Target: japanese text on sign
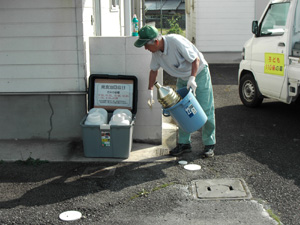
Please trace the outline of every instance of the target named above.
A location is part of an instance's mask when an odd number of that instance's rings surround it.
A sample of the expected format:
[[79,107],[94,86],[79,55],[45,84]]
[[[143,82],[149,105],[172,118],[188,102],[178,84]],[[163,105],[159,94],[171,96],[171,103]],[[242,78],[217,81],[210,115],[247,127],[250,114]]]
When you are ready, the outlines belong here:
[[106,83],[95,83],[95,106],[104,106],[125,107],[132,107],[132,103],[133,101],[132,97],[133,89],[133,84],[126,84]]
[[268,74],[272,74],[277,75],[284,76],[284,54],[272,53],[265,53],[265,62],[264,73]]

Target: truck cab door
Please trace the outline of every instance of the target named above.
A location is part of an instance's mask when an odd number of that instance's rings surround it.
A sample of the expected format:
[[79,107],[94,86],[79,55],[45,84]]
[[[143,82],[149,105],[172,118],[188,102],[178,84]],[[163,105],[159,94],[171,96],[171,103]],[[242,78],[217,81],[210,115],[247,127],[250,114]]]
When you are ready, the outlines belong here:
[[288,63],[286,59],[286,54],[288,54],[287,45],[289,37],[287,25],[287,19],[290,6],[290,1],[276,1],[278,2],[270,5],[259,25],[257,35],[253,40],[252,49],[252,55],[251,68],[255,75],[256,80],[261,93],[269,97],[279,98],[285,77],[286,64]]

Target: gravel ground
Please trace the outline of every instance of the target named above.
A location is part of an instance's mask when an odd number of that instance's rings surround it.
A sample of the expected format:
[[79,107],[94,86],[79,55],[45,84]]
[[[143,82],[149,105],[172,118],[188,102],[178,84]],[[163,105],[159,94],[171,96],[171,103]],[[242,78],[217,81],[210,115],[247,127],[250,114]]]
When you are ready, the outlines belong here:
[[[201,170],[192,172],[186,170],[176,162],[158,163],[73,163],[69,162],[59,163],[48,163],[36,160],[10,163],[0,162],[0,224],[67,224],[58,218],[59,214],[68,210],[79,210],[84,217],[70,224],[161,224],[161,220],[168,224],[177,224],[176,217],[169,216],[175,213],[190,224],[205,224],[205,220],[212,219],[215,214],[224,216],[224,224],[231,224],[228,215],[234,217],[238,212],[238,207],[246,201],[236,201],[236,209],[228,208],[229,201],[216,201],[213,211],[207,212],[200,211],[208,202],[196,201],[190,191],[190,185],[192,181],[202,179],[225,178],[243,178],[251,192],[253,199],[262,204],[280,218],[281,222],[286,225],[298,225],[300,220],[300,150],[299,118],[299,109],[293,105],[288,105],[267,99],[259,109],[250,109],[243,106],[239,99],[237,89],[237,65],[212,65],[211,70],[215,96],[217,131],[217,145],[215,158],[203,159],[200,154],[202,147],[201,132],[197,131],[192,136],[193,152],[182,156],[177,159],[201,165]],[[100,177],[84,174],[87,168],[101,168],[105,170]],[[196,212],[204,215],[201,223]],[[249,221],[249,224],[258,224],[254,221]],[[188,211],[181,211],[184,207]]]

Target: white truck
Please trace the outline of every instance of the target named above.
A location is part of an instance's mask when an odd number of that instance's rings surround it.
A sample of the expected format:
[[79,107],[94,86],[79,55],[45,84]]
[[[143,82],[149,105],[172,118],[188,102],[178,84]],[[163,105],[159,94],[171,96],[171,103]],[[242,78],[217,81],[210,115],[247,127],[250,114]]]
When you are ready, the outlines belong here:
[[300,0],[272,0],[266,8],[260,20],[252,22],[252,29],[253,37],[245,43],[242,54],[243,58],[240,63],[238,76],[239,92],[240,98],[244,105],[248,107],[256,107],[260,105],[265,97],[279,100],[288,104],[297,100],[300,90],[300,4]]

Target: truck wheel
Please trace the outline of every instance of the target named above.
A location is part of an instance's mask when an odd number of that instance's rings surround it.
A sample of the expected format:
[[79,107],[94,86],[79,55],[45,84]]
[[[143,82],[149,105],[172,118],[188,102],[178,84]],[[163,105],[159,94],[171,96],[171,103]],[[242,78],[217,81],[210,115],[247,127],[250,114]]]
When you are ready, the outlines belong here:
[[262,104],[263,99],[264,98],[260,96],[258,89],[257,84],[252,74],[248,73],[249,74],[246,74],[241,78],[239,88],[239,92],[240,98],[243,104],[248,107],[257,107]]

